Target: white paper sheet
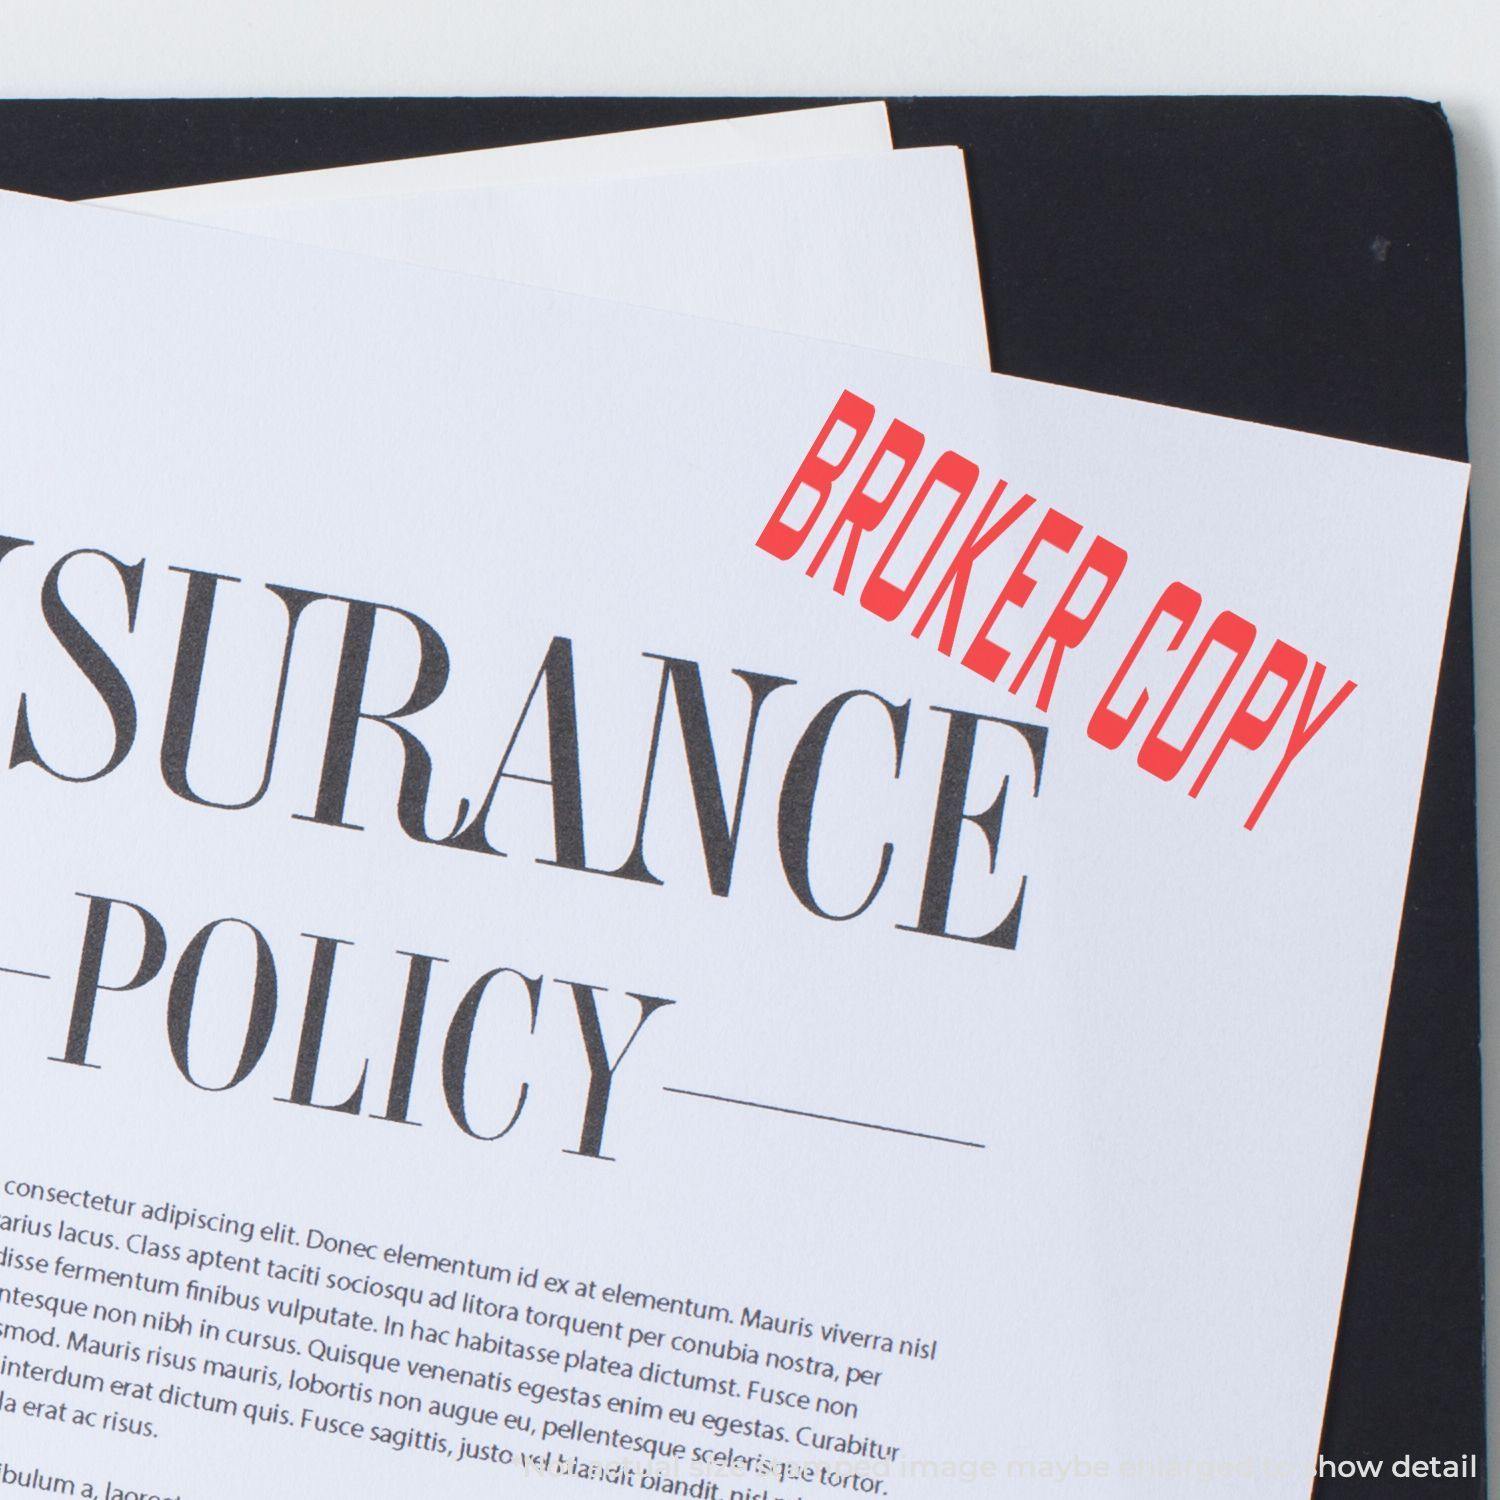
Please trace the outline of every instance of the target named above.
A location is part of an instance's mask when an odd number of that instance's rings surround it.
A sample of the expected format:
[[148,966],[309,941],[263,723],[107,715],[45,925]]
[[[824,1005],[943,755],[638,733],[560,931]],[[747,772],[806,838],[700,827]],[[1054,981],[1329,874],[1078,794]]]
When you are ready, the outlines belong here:
[[287,239],[909,354],[988,369],[989,357],[963,155],[953,147],[863,156],[768,162],[621,180],[550,183],[373,198],[206,205],[193,212],[195,221]]
[[[1318,1438],[1466,482],[1463,466],[890,356],[130,216],[7,197],[0,204],[6,346],[0,477],[12,547],[0,562],[0,701],[18,708],[0,799],[8,835],[0,929],[6,1046],[0,1052],[5,1455],[16,1473],[198,1497],[492,1495],[539,1471],[559,1493],[1051,1495],[1086,1463],[1091,1495],[1163,1494],[1184,1471],[1205,1491],[1274,1500],[1306,1495]],[[1120,557],[1129,559],[1039,707],[1050,647],[1015,686],[1030,645],[1070,636]],[[298,622],[267,791],[258,798],[289,620]],[[1269,660],[1293,683],[1279,717],[1253,683]],[[1305,745],[1247,832],[1300,721]],[[891,457],[926,435],[908,480]]]
[[142,207],[160,215],[196,218],[203,210],[224,205],[414,192],[520,182],[654,173],[763,159],[890,151],[889,119],[881,101],[773,113],[487,149],[227,181],[109,197],[98,201],[119,206]]

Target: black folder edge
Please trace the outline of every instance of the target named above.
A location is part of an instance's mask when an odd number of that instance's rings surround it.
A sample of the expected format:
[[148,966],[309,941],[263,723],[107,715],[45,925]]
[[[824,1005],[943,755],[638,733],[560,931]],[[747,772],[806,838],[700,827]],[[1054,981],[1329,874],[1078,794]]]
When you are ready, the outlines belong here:
[[[1440,107],[1412,100],[1357,98],[921,98],[888,100],[896,146],[953,144],[965,148],[995,370],[1457,459],[1466,457],[1463,319],[1455,167],[1451,135]],[[1484,1494],[1484,1385],[1474,700],[1468,526],[1464,527],[1325,1421],[1322,1452],[1332,1458],[1478,1455],[1478,1476],[1442,1482],[1444,1495]],[[0,186],[69,199],[841,102],[817,99],[566,98],[0,101]],[[1313,1490],[1321,1497],[1374,1493],[1368,1481],[1325,1478]]]

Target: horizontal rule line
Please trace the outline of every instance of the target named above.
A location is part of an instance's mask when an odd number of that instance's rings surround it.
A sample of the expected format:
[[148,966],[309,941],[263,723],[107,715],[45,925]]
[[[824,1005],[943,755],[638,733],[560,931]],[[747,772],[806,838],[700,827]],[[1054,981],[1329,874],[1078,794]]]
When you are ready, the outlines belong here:
[[27,977],[40,980],[49,980],[51,976],[34,971],[0,964],[0,973],[9,974],[21,977]]
[[944,1135],[779,1105],[670,1086],[663,1086],[663,1092],[839,1124],[975,1149],[985,1149],[984,1143],[956,1138]]

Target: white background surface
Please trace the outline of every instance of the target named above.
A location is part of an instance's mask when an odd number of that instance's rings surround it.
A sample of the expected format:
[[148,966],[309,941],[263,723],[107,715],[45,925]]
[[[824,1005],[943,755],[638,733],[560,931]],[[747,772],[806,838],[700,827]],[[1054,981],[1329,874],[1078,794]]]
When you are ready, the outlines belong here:
[[[886,93],[1372,93],[1437,98],[1447,109],[1458,140],[1468,307],[1481,784],[1492,784],[1500,756],[1500,385],[1500,214],[1495,181],[1500,145],[1500,11],[1494,0],[1267,0],[1227,4],[1220,0],[1051,0],[1047,3],[903,3],[897,0],[760,0],[754,5],[708,0],[640,0],[628,7],[555,0],[524,4],[461,0],[439,7],[378,0],[266,0],[232,7],[203,0],[140,0],[127,6],[64,0],[26,0],[0,12],[0,93],[8,96],[601,93],[881,94]],[[1491,799],[1480,822],[1487,1023],[1500,997],[1500,810]],[[1490,1126],[1490,1243],[1500,1245],[1500,1144]],[[1500,1121],[1500,1078],[1486,1086],[1487,1116]],[[1500,1359],[1500,1339],[1492,1328],[1491,1355]],[[1492,1388],[1491,1448],[1497,1446]]]

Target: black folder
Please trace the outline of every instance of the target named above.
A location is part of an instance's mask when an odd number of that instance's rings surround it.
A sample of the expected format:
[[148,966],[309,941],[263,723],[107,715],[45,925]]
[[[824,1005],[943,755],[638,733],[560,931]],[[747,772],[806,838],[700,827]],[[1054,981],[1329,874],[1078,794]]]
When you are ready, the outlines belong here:
[[[1455,459],[1466,458],[1464,337],[1452,136],[1439,106],[1407,100],[1356,98],[924,98],[889,101],[896,144],[965,147],[995,370]],[[1445,1496],[1482,1495],[1484,1439],[1480,1115],[1473,653],[1467,530],[1458,566],[1325,1423],[1322,1450],[1332,1459],[1479,1455],[1479,1477],[1442,1483]],[[16,101],[0,103],[0,186],[68,199],[800,107],[825,100],[550,98],[146,101]],[[1366,1480],[1320,1479],[1317,1495],[1371,1494]]]

